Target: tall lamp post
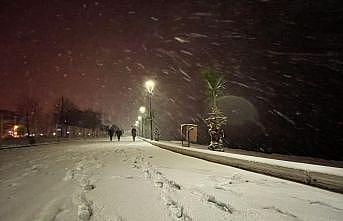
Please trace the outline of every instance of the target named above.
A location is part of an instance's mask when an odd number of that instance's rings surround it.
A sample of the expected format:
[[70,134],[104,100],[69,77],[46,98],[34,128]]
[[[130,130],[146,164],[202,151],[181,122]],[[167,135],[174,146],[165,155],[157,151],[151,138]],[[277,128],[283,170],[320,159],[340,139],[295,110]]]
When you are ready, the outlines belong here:
[[139,109],[139,111],[142,115],[142,122],[141,129],[142,131],[141,136],[144,137],[144,128],[143,130],[144,124],[144,115],[146,111],[146,108],[143,106],[142,105]]
[[140,128],[137,129],[139,129],[139,133],[141,136],[142,137],[144,136],[142,135],[143,133],[142,127],[143,128],[142,116],[138,116],[138,120],[140,123]]
[[145,82],[145,86],[148,92],[149,98],[149,112],[150,128],[150,139],[153,140],[153,135],[152,126],[153,122],[152,115],[151,98],[152,98],[153,92],[155,86],[155,82],[151,80],[149,80]]

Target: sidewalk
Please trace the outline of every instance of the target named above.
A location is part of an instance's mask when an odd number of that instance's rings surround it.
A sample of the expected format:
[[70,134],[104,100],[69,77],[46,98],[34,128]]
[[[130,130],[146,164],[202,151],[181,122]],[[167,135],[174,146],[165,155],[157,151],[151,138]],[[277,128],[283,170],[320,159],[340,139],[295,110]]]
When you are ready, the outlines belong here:
[[341,193],[343,193],[343,168],[329,166],[325,166],[307,163],[286,161],[286,160],[273,159],[257,156],[252,156],[234,153],[210,151],[206,146],[192,144],[191,147],[184,147],[179,143],[167,141],[153,141],[146,139],[142,139],[154,145],[171,151],[198,158],[213,162],[235,167],[255,172],[302,183],[330,190]]
[[[312,164],[326,166],[343,168],[343,161],[326,160],[324,159],[310,157],[304,156],[289,155],[273,153],[267,153],[250,150],[245,150],[236,148],[232,148],[224,147],[224,152],[242,155],[252,156],[278,160],[294,162]],[[194,148],[208,150],[208,146],[196,144],[191,143],[191,147]],[[174,144],[181,145],[181,141],[167,141]]]

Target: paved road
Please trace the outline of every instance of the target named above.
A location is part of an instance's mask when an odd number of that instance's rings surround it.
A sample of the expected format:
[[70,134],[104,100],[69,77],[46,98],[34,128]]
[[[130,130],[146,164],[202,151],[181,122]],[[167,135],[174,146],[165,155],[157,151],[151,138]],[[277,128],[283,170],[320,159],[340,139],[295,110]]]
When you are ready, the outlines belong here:
[[40,220],[207,220],[343,220],[343,195],[296,183],[209,162],[181,155],[157,148],[142,141],[131,142],[130,138],[125,138],[120,142],[110,142],[103,140],[70,143],[28,148],[5,150],[0,151],[0,221]]

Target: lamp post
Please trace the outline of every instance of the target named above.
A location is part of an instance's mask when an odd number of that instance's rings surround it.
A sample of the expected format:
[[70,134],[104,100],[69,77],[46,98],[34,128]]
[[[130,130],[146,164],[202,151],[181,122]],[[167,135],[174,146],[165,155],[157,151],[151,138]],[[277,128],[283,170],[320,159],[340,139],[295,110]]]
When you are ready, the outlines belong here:
[[153,123],[152,114],[152,106],[151,101],[152,97],[155,84],[155,82],[151,80],[149,80],[145,82],[145,86],[148,92],[149,98],[149,112],[150,128],[150,139],[153,140],[152,123]]
[[142,135],[143,131],[141,128],[143,127],[142,116],[139,115],[138,117],[138,121],[142,123],[139,124],[141,125],[140,128],[138,128],[140,135],[143,137]]
[[141,136],[144,137],[144,129],[143,131],[144,123],[144,115],[146,111],[146,108],[143,106],[142,105],[139,109],[139,110],[142,115],[142,119],[141,132],[142,130]]

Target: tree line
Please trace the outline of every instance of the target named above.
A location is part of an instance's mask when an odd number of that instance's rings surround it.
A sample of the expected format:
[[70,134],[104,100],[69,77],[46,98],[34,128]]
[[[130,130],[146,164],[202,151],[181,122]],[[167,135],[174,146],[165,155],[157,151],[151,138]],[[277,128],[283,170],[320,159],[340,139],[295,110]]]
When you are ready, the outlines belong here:
[[94,111],[91,109],[82,110],[73,102],[70,99],[63,97],[58,98],[54,105],[48,113],[44,112],[42,106],[41,102],[36,98],[32,97],[23,97],[17,107],[17,113],[19,117],[19,122],[22,126],[21,129],[21,133],[29,136],[34,133],[41,133],[43,132],[48,133],[57,129],[62,130],[68,127],[73,127],[84,128],[93,130],[98,129],[103,129],[102,118],[101,113]]

